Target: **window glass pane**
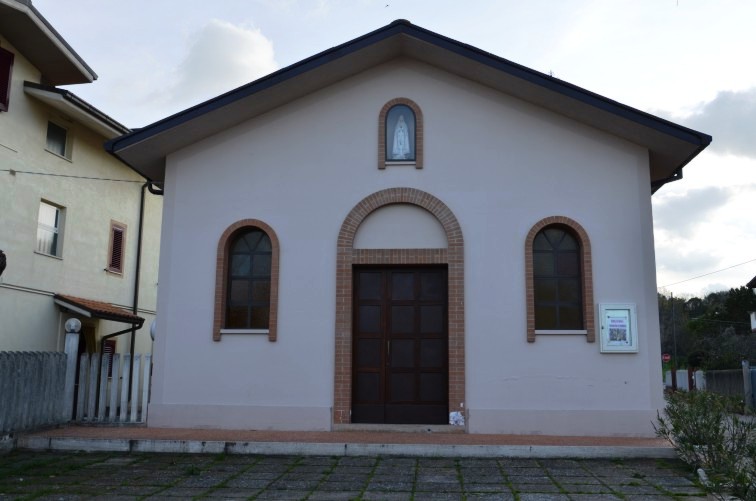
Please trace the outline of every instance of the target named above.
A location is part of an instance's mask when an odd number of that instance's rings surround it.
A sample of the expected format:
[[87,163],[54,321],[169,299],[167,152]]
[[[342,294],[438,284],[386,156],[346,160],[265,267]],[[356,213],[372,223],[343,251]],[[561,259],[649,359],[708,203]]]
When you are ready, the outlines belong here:
[[235,240],[232,246],[232,252],[237,253],[249,253],[250,251],[248,244],[243,235]]
[[250,269],[250,256],[247,254],[234,254],[231,258],[231,276],[248,276]]
[[555,271],[554,266],[554,258],[552,253],[547,253],[539,252],[534,254],[534,276],[553,276]]
[[556,308],[554,307],[536,305],[535,310],[535,329],[557,329]]
[[255,250],[258,252],[270,252],[272,248],[271,244],[270,239],[266,234],[261,232],[262,237],[260,239]]
[[67,130],[51,122],[48,122],[46,145],[47,149],[52,152],[65,157],[66,149],[66,144]]
[[538,279],[534,281],[535,301],[539,302],[546,301],[556,301],[557,297],[557,280],[553,279]]
[[269,325],[269,308],[266,306],[256,306],[252,308],[252,315],[250,328],[255,329],[267,329]]
[[577,250],[578,248],[577,241],[570,233],[566,232],[565,233],[564,237],[560,245],[560,250]]
[[533,243],[533,250],[552,250],[552,247],[544,235],[543,232],[539,232],[536,236]]
[[542,231],[553,247],[558,248],[563,237],[564,237],[565,233],[564,231],[558,228],[548,228]]
[[569,276],[573,277],[579,275],[579,263],[578,254],[573,252],[561,252],[557,254],[557,274],[561,276]]
[[248,304],[249,292],[249,280],[240,279],[230,281],[231,283],[229,297],[229,304],[234,305],[241,305],[245,306]]
[[258,254],[254,256],[252,264],[252,272],[253,276],[258,277],[270,277],[271,271],[271,255],[260,255]]
[[57,233],[39,226],[37,233],[37,245],[36,250],[39,252],[51,255],[56,255],[57,249]]
[[252,287],[252,301],[257,302],[269,302],[270,294],[270,281],[262,280],[254,280]]
[[39,223],[48,227],[51,229],[55,229],[58,227],[59,209],[51,205],[41,202],[39,210],[39,217],[38,219]]
[[578,279],[561,279],[559,282],[559,300],[563,302],[580,302],[582,298],[580,296],[580,285]]
[[255,251],[260,241],[264,235],[261,231],[257,230],[252,230],[243,237],[246,242],[248,247],[251,251]]
[[582,329],[581,315],[579,307],[575,306],[560,306],[559,311],[559,329]]
[[247,306],[230,306],[227,311],[226,328],[248,328],[247,311]]

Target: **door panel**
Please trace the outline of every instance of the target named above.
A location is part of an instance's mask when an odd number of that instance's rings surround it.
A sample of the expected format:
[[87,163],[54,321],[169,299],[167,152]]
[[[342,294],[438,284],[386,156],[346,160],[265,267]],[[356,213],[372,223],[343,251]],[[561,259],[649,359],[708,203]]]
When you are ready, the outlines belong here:
[[354,268],[353,394],[352,422],[437,424],[446,423],[448,418],[448,368],[447,273],[445,266],[417,268]]

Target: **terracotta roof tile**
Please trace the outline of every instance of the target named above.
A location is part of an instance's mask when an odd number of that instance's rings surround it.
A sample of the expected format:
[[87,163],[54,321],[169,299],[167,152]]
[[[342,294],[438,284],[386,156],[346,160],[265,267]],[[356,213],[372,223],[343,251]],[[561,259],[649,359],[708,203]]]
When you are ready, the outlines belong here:
[[60,303],[66,303],[86,311],[92,315],[92,317],[139,325],[140,328],[145,319],[124,309],[106,302],[83,298],[60,294],[55,294],[54,299]]

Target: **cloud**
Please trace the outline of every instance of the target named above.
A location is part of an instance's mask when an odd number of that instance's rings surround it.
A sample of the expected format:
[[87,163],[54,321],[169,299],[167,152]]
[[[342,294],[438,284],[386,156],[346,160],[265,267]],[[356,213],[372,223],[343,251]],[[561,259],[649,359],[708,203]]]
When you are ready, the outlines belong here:
[[240,27],[227,22],[213,19],[195,35],[187,56],[177,68],[177,81],[171,92],[172,102],[197,102],[216,96],[274,71],[278,68],[274,55],[273,43],[263,35],[260,30]]
[[708,222],[713,212],[727,204],[732,191],[728,188],[716,187],[708,187],[689,190],[683,193],[671,193],[666,196],[661,194],[654,198],[654,221],[656,229],[668,232],[676,236],[682,237],[689,236],[696,226]]
[[680,121],[687,126],[707,133],[713,136],[713,141],[709,148],[714,152],[725,153],[756,158],[756,142],[754,138],[754,125],[756,121],[756,87],[747,90],[738,92],[730,91],[719,92],[713,100],[704,104],[692,115]]

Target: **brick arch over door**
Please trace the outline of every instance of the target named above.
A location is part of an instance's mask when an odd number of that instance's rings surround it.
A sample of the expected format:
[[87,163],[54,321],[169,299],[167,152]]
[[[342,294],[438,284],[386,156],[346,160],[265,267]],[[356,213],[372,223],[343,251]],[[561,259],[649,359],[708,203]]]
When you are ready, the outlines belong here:
[[[464,312],[464,245],[462,231],[454,214],[442,201],[423,191],[411,188],[391,188],[371,194],[358,203],[349,213],[342,224],[337,243],[334,408],[333,418],[334,424],[350,423],[352,387],[352,283],[353,264],[448,264],[448,307],[449,411],[464,411],[465,393]],[[392,204],[412,204],[425,209],[436,217],[445,230],[448,244],[447,249],[354,249],[353,244],[357,230],[366,217],[377,209]]]

